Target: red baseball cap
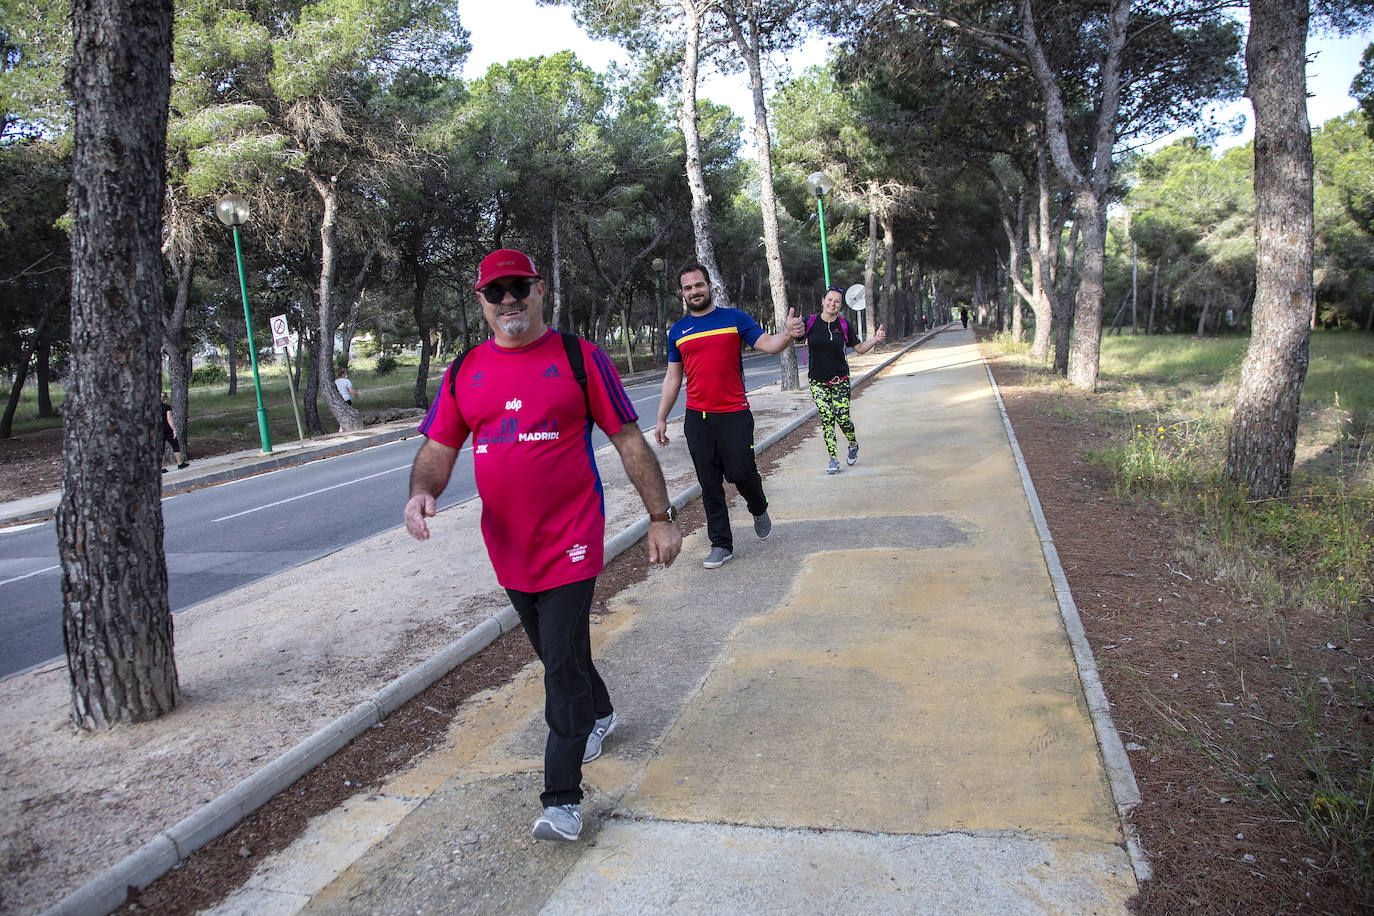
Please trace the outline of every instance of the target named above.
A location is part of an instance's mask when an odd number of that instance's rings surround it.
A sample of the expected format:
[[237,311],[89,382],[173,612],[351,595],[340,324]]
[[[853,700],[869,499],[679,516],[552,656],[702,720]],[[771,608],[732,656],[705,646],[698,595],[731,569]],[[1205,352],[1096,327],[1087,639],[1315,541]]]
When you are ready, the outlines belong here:
[[495,280],[505,277],[526,277],[543,279],[532,261],[525,253],[511,249],[499,249],[492,252],[483,259],[479,267],[479,274],[474,288],[480,290]]

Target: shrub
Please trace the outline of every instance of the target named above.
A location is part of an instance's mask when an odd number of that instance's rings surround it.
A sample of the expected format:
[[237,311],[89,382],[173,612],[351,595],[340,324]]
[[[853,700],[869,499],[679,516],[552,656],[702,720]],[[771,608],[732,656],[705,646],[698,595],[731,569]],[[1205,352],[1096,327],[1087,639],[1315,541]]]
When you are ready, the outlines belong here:
[[389,354],[385,354],[377,358],[375,366],[375,371],[377,375],[382,376],[388,375],[396,370],[398,365],[397,358]]
[[190,386],[207,386],[221,384],[227,381],[227,373],[221,366],[210,364],[194,369],[191,374],[189,382]]

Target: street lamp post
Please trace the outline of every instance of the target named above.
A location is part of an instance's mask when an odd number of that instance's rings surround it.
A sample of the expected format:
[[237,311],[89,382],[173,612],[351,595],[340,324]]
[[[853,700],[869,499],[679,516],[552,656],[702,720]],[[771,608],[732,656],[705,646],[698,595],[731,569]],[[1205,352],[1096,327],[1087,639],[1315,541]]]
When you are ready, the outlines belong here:
[[[664,272],[666,265],[664,259],[656,257],[651,263],[652,269],[657,273],[658,287],[658,310],[657,335],[658,339],[655,343],[655,352],[661,352],[659,348],[666,347],[664,323],[665,319],[664,290]],[[666,362],[666,351],[663,356]]]
[[828,257],[823,209],[822,198],[834,188],[834,181],[823,172],[818,171],[809,175],[805,181],[806,188],[817,200],[818,215],[820,230],[823,265],[826,287],[831,286],[828,269]]
[[247,337],[257,402],[257,416],[263,453],[272,453],[272,447],[266,412],[264,407],[249,307],[238,226],[246,222],[249,216],[248,202],[241,195],[227,194],[219,198],[216,204],[216,215],[221,222],[232,229],[233,233],[247,333]]

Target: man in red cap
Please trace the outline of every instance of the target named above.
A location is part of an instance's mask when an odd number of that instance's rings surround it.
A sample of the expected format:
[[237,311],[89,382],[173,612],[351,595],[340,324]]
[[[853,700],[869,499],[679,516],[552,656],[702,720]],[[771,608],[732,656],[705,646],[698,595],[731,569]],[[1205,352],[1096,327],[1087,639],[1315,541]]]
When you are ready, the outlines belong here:
[[479,304],[494,336],[453,362],[420,429],[427,439],[414,459],[404,517],[408,532],[422,542],[430,537],[428,524],[462,445],[472,435],[475,478],[482,503],[481,530],[498,581],[506,590],[545,669],[547,739],[542,814],[534,823],[534,837],[573,841],[581,834],[581,766],[600,755],[602,742],[618,724],[610,696],[590,657],[589,614],[595,581],[603,566],[605,516],[601,482],[591,446],[593,423],[609,436],[650,515],[647,538],[650,561],[671,565],[682,543],[659,463],[637,425],[638,417],[607,354],[594,344],[547,328],[543,316],[544,283],[531,259],[519,250],[499,249],[482,260],[476,285]]

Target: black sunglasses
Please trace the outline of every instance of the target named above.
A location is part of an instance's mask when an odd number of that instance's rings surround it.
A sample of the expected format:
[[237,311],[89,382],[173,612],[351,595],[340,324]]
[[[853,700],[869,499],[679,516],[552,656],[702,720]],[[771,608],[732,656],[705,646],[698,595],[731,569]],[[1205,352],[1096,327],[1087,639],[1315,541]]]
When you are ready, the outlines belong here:
[[537,278],[518,278],[511,281],[509,285],[504,287],[494,283],[486,286],[479,290],[488,303],[495,305],[501,305],[508,291],[517,300],[525,299],[529,294]]

